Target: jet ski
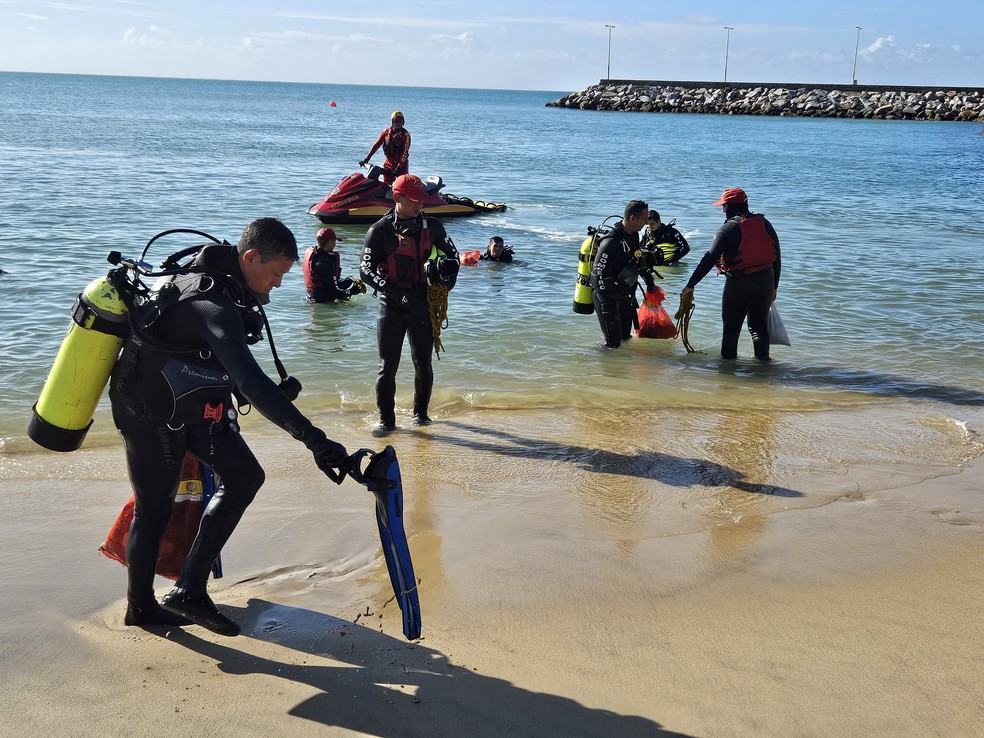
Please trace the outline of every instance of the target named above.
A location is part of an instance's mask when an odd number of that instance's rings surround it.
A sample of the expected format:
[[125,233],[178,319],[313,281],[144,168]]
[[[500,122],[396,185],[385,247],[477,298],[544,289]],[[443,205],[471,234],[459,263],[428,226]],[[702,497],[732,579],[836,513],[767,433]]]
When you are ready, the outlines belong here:
[[[391,189],[382,179],[388,170],[376,165],[367,165],[368,175],[356,172],[346,177],[321,201],[311,206],[307,212],[326,224],[373,223],[394,207],[394,202]],[[423,180],[426,192],[422,211],[428,215],[440,218],[462,217],[506,211],[506,204],[469,199],[441,192],[444,186],[443,180],[438,176],[430,176]]]

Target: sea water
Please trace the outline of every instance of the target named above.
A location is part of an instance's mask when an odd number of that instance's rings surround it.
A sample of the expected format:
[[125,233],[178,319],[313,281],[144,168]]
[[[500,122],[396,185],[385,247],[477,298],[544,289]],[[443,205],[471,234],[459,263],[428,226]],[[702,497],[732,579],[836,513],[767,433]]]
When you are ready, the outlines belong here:
[[[65,332],[74,299],[90,280],[106,274],[110,249],[136,257],[157,232],[184,226],[234,241],[252,218],[275,215],[289,226],[306,249],[321,224],[305,210],[354,170],[396,108],[403,112],[412,135],[411,172],[443,177],[446,193],[509,204],[506,212],[445,223],[459,250],[484,249],[491,235],[501,235],[515,250],[516,262],[463,267],[450,301],[431,414],[462,434],[489,425],[526,440],[546,458],[567,453],[551,443],[559,435],[577,439],[577,449],[641,443],[691,459],[716,455],[737,467],[769,437],[804,467],[835,468],[857,462],[957,465],[980,453],[984,411],[984,288],[981,277],[984,141],[979,124],[588,112],[545,107],[568,91],[533,92],[105,77],[0,73],[0,313],[0,452],[8,456],[36,449],[23,430]],[[628,199],[643,199],[684,232],[693,247],[684,264],[661,270],[669,312],[676,312],[680,290],[723,220],[713,202],[724,188],[745,188],[752,210],[767,214],[782,240],[783,268],[778,303],[793,346],[774,348],[772,365],[757,365],[746,333],[735,364],[719,360],[721,278],[710,273],[698,287],[689,339],[699,353],[687,354],[680,341],[632,339],[620,351],[603,351],[596,318],[571,311],[579,249],[587,228],[621,212]],[[280,357],[305,388],[298,404],[326,425],[342,424],[366,434],[375,421],[376,300],[369,294],[338,305],[307,304],[298,266],[275,292],[268,313]],[[336,225],[344,275],[356,276],[365,226]],[[117,443],[105,397],[86,445]],[[408,354],[398,377],[400,413],[409,408],[412,380]],[[151,246],[151,262],[197,240],[170,237]],[[269,351],[261,343],[253,352],[273,374]]]

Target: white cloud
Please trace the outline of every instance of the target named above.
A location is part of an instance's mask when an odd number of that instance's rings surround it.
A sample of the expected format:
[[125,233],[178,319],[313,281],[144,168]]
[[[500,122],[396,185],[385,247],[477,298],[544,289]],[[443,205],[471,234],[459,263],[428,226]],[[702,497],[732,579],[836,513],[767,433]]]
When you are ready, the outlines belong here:
[[431,36],[431,40],[448,45],[457,45],[463,47],[473,46],[479,43],[474,34],[470,32],[464,32],[457,35],[439,34]]
[[438,28],[452,30],[458,30],[464,27],[489,27],[489,22],[482,20],[477,20],[429,18],[391,17],[384,15],[378,17],[358,16],[342,16],[317,13],[282,12],[271,14],[271,17],[283,18],[297,20],[322,21],[349,24],[360,26],[369,25],[384,26],[402,28]]
[[907,48],[900,46],[893,35],[881,37],[860,52],[859,58],[873,60],[881,58],[896,59],[908,62],[923,63],[931,63],[937,61],[941,57],[959,57],[963,54],[961,48],[955,45],[943,46],[926,42],[918,42]]
[[864,49],[862,53],[867,55],[879,53],[885,50],[893,49],[896,45],[894,36],[890,35],[886,37],[879,37],[871,44]]
[[205,46],[204,39],[196,39],[190,42],[182,41],[170,32],[152,25],[145,34],[136,27],[131,26],[124,33],[121,39],[121,45],[142,49],[158,49],[180,54],[192,50],[200,50]]
[[136,27],[130,27],[123,33],[122,42],[124,45],[147,48],[160,45],[160,42],[156,41],[153,37],[147,34],[141,34]]
[[48,21],[49,17],[32,14],[19,12],[15,12],[14,14],[20,16],[33,20],[42,21]]

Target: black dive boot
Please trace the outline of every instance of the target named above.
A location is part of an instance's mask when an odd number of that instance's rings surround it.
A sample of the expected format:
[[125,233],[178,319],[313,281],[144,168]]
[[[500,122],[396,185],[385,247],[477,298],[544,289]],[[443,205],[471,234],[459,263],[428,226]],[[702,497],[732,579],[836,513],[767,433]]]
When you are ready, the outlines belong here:
[[395,413],[383,413],[381,412],[379,424],[374,429],[372,433],[373,437],[380,437],[385,436],[396,430],[396,424]]
[[171,613],[186,618],[192,622],[220,635],[231,636],[236,636],[240,634],[241,630],[240,626],[221,613],[209,597],[204,586],[193,588],[176,585],[162,599],[161,606]]
[[166,610],[154,599],[139,605],[128,601],[124,620],[124,624],[128,626],[167,626],[176,627],[192,625],[191,621],[184,617]]

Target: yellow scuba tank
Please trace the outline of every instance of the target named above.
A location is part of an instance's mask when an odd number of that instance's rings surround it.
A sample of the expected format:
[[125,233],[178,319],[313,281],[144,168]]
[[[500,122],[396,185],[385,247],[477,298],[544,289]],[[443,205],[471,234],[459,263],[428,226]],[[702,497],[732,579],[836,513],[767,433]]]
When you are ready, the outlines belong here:
[[592,297],[592,289],[588,283],[593,266],[596,253],[596,233],[591,233],[582,243],[580,250],[578,268],[573,304],[573,312],[580,314],[591,314],[595,311]]
[[48,376],[27,428],[28,436],[39,445],[54,451],[75,451],[81,446],[91,424],[95,410],[115,364],[129,328],[127,309],[117,290],[105,276],[91,282],[78,297],[72,311],[72,322]]

